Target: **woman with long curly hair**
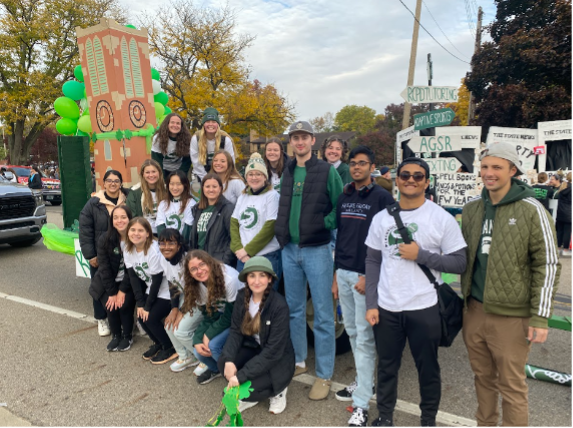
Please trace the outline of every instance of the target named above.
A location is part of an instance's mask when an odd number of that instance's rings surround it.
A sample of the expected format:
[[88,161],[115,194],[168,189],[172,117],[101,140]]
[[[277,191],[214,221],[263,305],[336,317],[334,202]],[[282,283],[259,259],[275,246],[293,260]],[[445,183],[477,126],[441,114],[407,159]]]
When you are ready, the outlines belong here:
[[191,165],[189,150],[191,139],[191,134],[182,117],[176,113],[170,113],[165,117],[153,138],[151,153],[151,157],[159,163],[163,171],[165,180],[171,172],[178,170],[182,171],[187,175]]
[[192,137],[190,147],[190,155],[193,167],[193,172],[198,178],[200,182],[211,169],[213,156],[216,152],[222,149],[230,153],[231,157],[235,160],[235,153],[232,139],[227,133],[220,129],[220,122],[218,110],[210,107],[205,109],[201,123],[201,129]]
[[133,213],[134,217],[143,217],[150,223],[154,235],[157,236],[156,220],[158,204],[166,198],[167,193],[163,173],[160,164],[156,161],[152,159],[146,159],[142,164],[140,171],[140,182],[132,187],[127,199],[126,203]]
[[232,315],[230,332],[218,362],[219,371],[223,372],[229,387],[237,386],[249,380],[254,390],[247,401],[240,401],[239,408],[241,412],[255,405],[260,401],[270,398],[269,413],[278,414],[285,410],[287,388],[293,377],[295,369],[294,349],[290,339],[289,316],[289,308],[283,296],[273,290],[272,283],[278,280],[268,259],[257,256],[248,260],[238,279],[248,285],[238,292]]
[[213,156],[212,168],[215,173],[219,175],[223,184],[223,196],[230,202],[235,205],[239,197],[245,188],[245,183],[243,179],[236,169],[233,158],[231,156],[226,150],[220,150]]
[[202,385],[206,384],[221,376],[217,366],[217,362],[222,351],[229,332],[233,307],[238,291],[243,286],[238,279],[238,272],[233,268],[220,262],[202,250],[193,250],[187,254],[184,264],[184,302],[181,310],[183,314],[190,312],[201,311],[203,319],[195,331],[193,338],[194,353],[197,359],[207,366],[206,370],[197,377],[197,382]]
[[333,166],[334,166],[341,178],[344,186],[345,185],[353,181],[350,175],[349,166],[345,163],[348,150],[348,145],[346,141],[336,134],[324,140],[321,149],[322,158]]

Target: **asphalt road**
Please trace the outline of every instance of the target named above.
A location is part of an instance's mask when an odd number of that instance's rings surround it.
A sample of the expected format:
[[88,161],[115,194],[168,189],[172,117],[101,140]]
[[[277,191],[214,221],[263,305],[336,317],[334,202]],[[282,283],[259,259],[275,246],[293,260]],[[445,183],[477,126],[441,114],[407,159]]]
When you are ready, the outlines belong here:
[[[0,349],[0,403],[7,404],[0,416],[0,426],[5,412],[38,426],[99,426],[122,425],[145,426],[204,426],[217,410],[225,383],[221,378],[206,386],[198,386],[190,369],[178,374],[171,373],[167,366],[153,366],[140,358],[149,345],[148,339],[139,337],[128,353],[106,353],[105,348],[109,338],[100,338],[91,318],[93,314],[87,280],[75,278],[74,257],[47,250],[41,242],[23,250],[0,244],[0,331],[2,342]],[[307,398],[312,380],[314,363],[311,349],[309,361],[310,376],[296,378],[289,388],[287,409],[282,415],[270,415],[267,410],[268,403],[262,403],[244,413],[245,424],[253,426],[346,426],[349,414],[345,409],[347,403],[339,403],[332,392],[326,401],[312,402]],[[440,351],[443,387],[441,425],[471,425],[476,407],[472,374],[463,342],[459,336],[452,347]],[[534,380],[528,380],[530,392],[530,424],[534,426],[571,426],[571,388]],[[533,346],[529,360],[531,364],[571,374],[571,333],[552,329],[547,343]],[[403,426],[419,426],[419,418],[415,413],[419,398],[415,365],[406,349],[400,373],[398,397],[400,410],[395,413],[395,424]],[[555,313],[571,317],[571,259],[562,259],[563,266]],[[337,356],[334,383],[345,385],[351,382],[355,374],[352,354]],[[69,314],[57,313],[14,300],[14,296],[62,309]],[[61,226],[61,207],[48,207],[49,221]],[[84,319],[74,318],[70,311],[89,316]],[[372,404],[371,419],[378,415]]]

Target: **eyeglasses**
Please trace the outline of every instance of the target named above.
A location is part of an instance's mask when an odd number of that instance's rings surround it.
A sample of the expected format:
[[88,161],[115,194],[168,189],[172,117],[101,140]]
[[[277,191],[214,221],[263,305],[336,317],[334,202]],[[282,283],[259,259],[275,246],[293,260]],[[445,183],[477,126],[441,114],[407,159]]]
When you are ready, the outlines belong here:
[[403,171],[405,172],[400,172],[399,177],[402,181],[407,181],[412,177],[416,182],[420,182],[426,178],[425,174],[420,172],[416,172],[413,174],[409,173],[411,172]]
[[371,162],[363,161],[356,162],[352,161],[350,163],[349,161],[349,166],[352,168],[357,166],[364,167],[371,164]]
[[189,270],[192,275],[193,275],[200,269],[202,270],[208,265],[204,262],[200,262],[197,266],[197,267],[192,268]]
[[105,183],[110,184],[119,184],[122,182],[118,179],[115,180],[111,179],[107,179],[106,178]]
[[171,247],[173,248],[177,246],[178,244],[177,242],[171,241],[161,241],[158,243],[159,247]]

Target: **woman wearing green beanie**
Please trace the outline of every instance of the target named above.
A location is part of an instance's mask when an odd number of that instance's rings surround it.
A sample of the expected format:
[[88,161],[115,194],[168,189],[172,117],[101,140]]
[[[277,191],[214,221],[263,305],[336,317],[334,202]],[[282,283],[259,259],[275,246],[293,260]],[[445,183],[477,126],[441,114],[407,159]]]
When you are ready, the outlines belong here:
[[201,129],[192,137],[190,147],[190,155],[193,168],[193,172],[198,178],[200,182],[211,169],[213,154],[221,149],[228,151],[235,162],[235,153],[232,139],[228,134],[220,129],[220,124],[219,113],[215,108],[209,107],[204,110],[203,117],[201,121]]
[[287,388],[293,378],[295,367],[294,351],[290,335],[288,306],[283,296],[273,290],[272,283],[277,280],[271,264],[265,257],[255,256],[247,261],[243,270],[239,275],[239,280],[246,283],[246,287],[238,292],[233,309],[230,332],[218,362],[218,367],[229,383],[229,388],[239,385],[249,380],[254,391],[246,401],[239,401],[239,412],[254,406],[260,401],[270,399],[269,413],[280,414],[285,410]]

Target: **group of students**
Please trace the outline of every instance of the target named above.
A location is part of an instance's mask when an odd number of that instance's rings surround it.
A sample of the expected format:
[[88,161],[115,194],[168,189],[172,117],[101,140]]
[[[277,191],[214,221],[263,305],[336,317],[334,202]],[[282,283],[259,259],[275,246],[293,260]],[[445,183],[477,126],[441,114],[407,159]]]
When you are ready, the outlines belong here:
[[[108,351],[130,349],[135,315],[153,344],[142,356],[156,365],[177,359],[170,367],[175,373],[200,363],[195,372],[200,385],[224,375],[231,387],[250,379],[255,392],[238,407],[242,411],[270,397],[270,412],[281,413],[286,406],[286,390],[293,377],[308,372],[306,326],[307,284],[311,294],[314,313],[315,371],[317,376],[308,397],[317,401],[329,396],[335,361],[333,295],[340,300],[344,322],[351,343],[357,374],[355,382],[335,394],[338,400],[353,402],[349,426],[367,426],[369,403],[375,390],[379,414],[372,426],[391,426],[396,402],[398,371],[407,339],[419,373],[422,425],[434,426],[440,401],[441,385],[438,355],[441,327],[436,290],[417,264],[426,265],[440,284],[442,272],[462,274],[462,292],[466,304],[464,338],[476,378],[479,424],[497,424],[497,395],[500,390],[504,401],[504,424],[527,425],[527,398],[524,369],[530,342],[544,342],[560,267],[556,253],[555,228],[530,187],[511,177],[520,172],[516,148],[501,143],[488,148],[483,154],[481,172],[484,183],[482,198],[464,208],[463,231],[452,216],[424,196],[431,175],[427,163],[418,158],[407,158],[398,166],[396,184],[400,192],[399,211],[412,242],[406,245],[387,207],[396,205],[390,193],[376,184],[371,175],[375,168],[373,151],[362,145],[349,152],[346,143],[338,137],[323,142],[323,161],[312,154],[315,133],[308,121],[293,122],[288,132],[294,159],[286,158],[281,142],[270,139],[262,156],[254,152],[245,169],[245,182],[237,196],[232,180],[243,181],[235,169],[231,143],[220,129],[217,111],[206,109],[200,132],[191,138],[178,114],[168,115],[154,138],[153,159],[145,161],[140,170],[140,183],[129,190],[123,189],[121,173],[112,170],[105,173],[103,189],[91,198],[80,215],[80,246],[93,271],[90,292],[94,301],[94,315],[104,329],[107,317],[112,336]],[[202,174],[199,202],[193,199],[184,166],[193,163],[193,173]],[[493,317],[504,335],[483,337],[483,324],[492,322]],[[191,139],[189,163],[178,150]],[[285,297],[275,290],[282,275]],[[503,236],[515,232],[511,247]]]

